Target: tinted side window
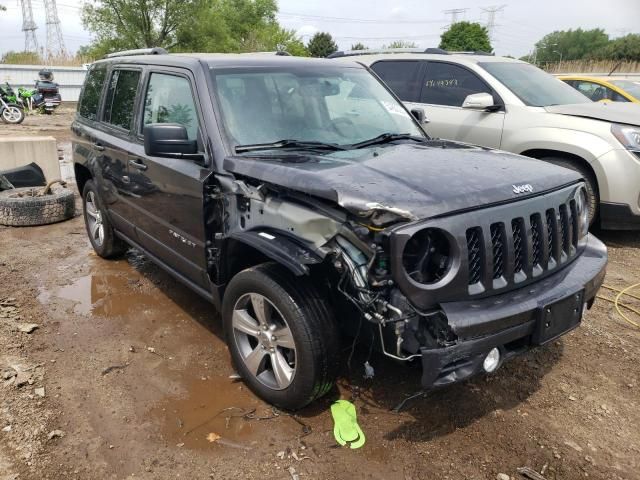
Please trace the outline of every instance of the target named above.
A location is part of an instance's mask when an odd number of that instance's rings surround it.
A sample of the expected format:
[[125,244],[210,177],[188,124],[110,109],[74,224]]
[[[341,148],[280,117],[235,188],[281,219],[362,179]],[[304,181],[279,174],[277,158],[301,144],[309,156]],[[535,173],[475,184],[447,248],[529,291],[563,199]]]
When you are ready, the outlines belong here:
[[114,70],[109,83],[106,98],[104,112],[104,121],[111,124],[125,129],[130,130],[134,114],[135,101],[140,75],[140,71],[124,70]]
[[151,73],[144,104],[144,125],[154,123],[177,123],[185,126],[190,140],[197,139],[198,129],[198,119],[189,80],[183,77],[167,74]]
[[461,106],[468,95],[476,93],[492,93],[491,91],[479,77],[470,71],[462,67],[452,64],[437,62],[429,62],[427,68],[421,95],[420,102],[430,104],[452,106]]
[[420,62],[408,60],[410,61],[380,61],[370,66],[398,97],[404,101],[415,102],[419,95],[421,84],[419,76]]
[[106,65],[96,65],[88,71],[78,109],[78,113],[83,117],[92,120],[97,120],[98,109],[100,101],[100,97],[106,74]]

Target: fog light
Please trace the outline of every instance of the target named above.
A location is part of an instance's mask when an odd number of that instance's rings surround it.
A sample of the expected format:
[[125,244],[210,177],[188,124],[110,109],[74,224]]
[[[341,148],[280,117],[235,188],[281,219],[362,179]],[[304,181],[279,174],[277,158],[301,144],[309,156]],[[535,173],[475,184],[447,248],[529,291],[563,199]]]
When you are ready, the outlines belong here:
[[483,365],[484,370],[488,373],[490,373],[496,370],[499,364],[500,358],[500,353],[498,348],[493,348],[487,355],[484,360]]

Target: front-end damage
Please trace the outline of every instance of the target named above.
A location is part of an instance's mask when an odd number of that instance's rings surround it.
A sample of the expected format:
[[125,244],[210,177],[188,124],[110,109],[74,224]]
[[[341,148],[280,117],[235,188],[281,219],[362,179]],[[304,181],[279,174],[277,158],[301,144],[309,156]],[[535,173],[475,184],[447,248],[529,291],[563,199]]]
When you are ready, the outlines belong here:
[[[433,347],[449,345],[455,338],[447,327],[445,318],[439,310],[418,312],[396,286],[391,270],[390,235],[394,226],[406,224],[417,219],[411,213],[389,206],[373,203],[361,204],[346,201],[340,205],[292,190],[246,178],[219,177],[220,187],[214,198],[222,204],[224,211],[226,238],[237,240],[259,250],[267,257],[284,265],[296,275],[311,275],[320,271],[336,298],[344,303],[348,312],[357,312],[358,316],[372,324],[378,336],[375,347],[393,359],[405,361],[421,356],[419,349],[426,345]],[[347,318],[352,327],[361,323],[359,318]],[[430,251],[426,250],[420,254],[428,256]]]
[[[582,184],[575,183],[537,197],[420,221],[408,211],[381,204],[341,201],[337,203],[292,189],[246,177],[219,177],[221,191],[229,192],[212,197],[222,202],[225,235],[218,237],[243,243],[289,268],[293,274],[315,276],[336,300],[334,305],[346,330],[356,334],[365,325],[375,333],[375,348],[393,360],[408,361],[420,358],[423,366],[423,387],[430,388],[456,382],[482,371],[491,371],[508,358],[565,333],[579,324],[584,304],[590,307],[603,278],[607,252],[599,241],[587,233],[582,221]],[[571,312],[569,323],[563,324],[560,333],[538,331],[542,311]],[[498,358],[488,367],[486,358]],[[555,303],[568,298],[559,308]]]

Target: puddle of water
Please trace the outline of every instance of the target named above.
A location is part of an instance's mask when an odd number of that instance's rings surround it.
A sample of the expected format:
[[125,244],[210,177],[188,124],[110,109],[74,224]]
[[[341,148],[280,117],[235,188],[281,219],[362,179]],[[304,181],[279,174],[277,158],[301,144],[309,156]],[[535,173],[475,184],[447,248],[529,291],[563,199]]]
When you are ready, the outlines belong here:
[[43,290],[37,298],[42,303],[47,303],[53,297],[61,298],[75,302],[74,313],[82,315],[89,315],[112,316],[127,315],[144,310],[145,306],[157,306],[162,295],[157,291],[147,291],[141,287],[141,282],[136,276],[136,272],[129,266],[125,264],[124,268],[130,269],[130,272],[117,272],[113,267],[103,272],[95,272],[77,279],[71,284],[54,291]]
[[183,311],[160,290],[146,282],[143,275],[139,270],[146,268],[147,259],[136,253],[128,255],[128,261],[100,261],[99,265],[91,265],[91,273],[78,278],[71,284],[52,290],[43,289],[38,296],[38,300],[43,304],[47,304],[52,298],[59,298],[75,302],[74,313],[80,315],[90,315],[110,317],[145,314],[152,311],[170,314],[179,314]]
[[215,377],[204,380],[196,380],[189,385],[187,397],[173,397],[165,399],[150,411],[150,415],[160,424],[164,438],[177,445],[200,450],[211,450],[225,448],[247,451],[277,443],[293,438],[300,434],[300,425],[287,416],[283,415],[273,418],[274,412],[270,407],[259,400],[240,382],[224,377]]

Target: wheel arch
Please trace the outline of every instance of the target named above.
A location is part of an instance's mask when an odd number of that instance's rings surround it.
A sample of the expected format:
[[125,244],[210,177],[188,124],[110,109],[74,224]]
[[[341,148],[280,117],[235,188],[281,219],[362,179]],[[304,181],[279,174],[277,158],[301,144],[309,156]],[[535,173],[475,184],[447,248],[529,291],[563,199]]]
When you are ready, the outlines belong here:
[[589,162],[585,159],[575,154],[563,151],[551,149],[541,149],[537,148],[527,150],[520,153],[522,155],[537,159],[541,159],[553,157],[566,160],[582,167],[590,173],[595,181],[595,185],[598,195],[600,192],[599,179],[597,173]]
[[93,179],[93,176],[90,171],[86,166],[76,163],[74,166],[74,170],[76,182],[78,189],[80,195],[82,196],[85,185],[87,181]]
[[322,263],[322,259],[318,252],[282,233],[277,231],[260,229],[260,231],[253,230],[232,233],[224,242],[224,251],[219,269],[222,278],[220,283],[226,283],[238,273],[247,268],[263,263],[274,261],[284,267],[296,276],[309,276],[313,266]]

